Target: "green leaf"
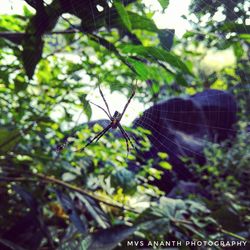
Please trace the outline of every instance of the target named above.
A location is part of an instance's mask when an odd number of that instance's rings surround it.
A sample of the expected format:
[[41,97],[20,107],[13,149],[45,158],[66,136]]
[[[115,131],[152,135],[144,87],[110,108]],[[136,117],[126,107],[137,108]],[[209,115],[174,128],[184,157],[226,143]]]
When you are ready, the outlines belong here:
[[163,152],[158,152],[157,154],[162,160],[167,159],[168,155],[167,153]]
[[139,61],[135,60],[131,58],[127,58],[127,60],[132,66],[135,70],[137,74],[141,77],[142,80],[146,80],[149,79],[149,74],[148,70],[149,72],[147,65],[146,65],[143,63]]
[[31,17],[33,14],[31,10],[25,5],[23,7],[23,13],[25,17]]
[[172,170],[172,168],[171,164],[165,161],[161,161],[160,163],[159,161],[159,166],[167,170]]
[[72,173],[68,172],[64,173],[63,172],[62,179],[63,181],[68,182],[72,181],[76,179],[76,175]]
[[134,54],[147,58],[153,61],[159,60],[165,62],[189,75],[193,75],[193,74],[184,62],[176,55],[172,53],[162,49],[150,46],[146,47],[145,47],[141,45],[132,45],[124,44],[120,46],[120,47],[123,53]]
[[109,226],[109,222],[108,217],[104,212],[98,203],[96,203],[96,201],[91,198],[78,193],[77,196],[83,203],[85,206],[87,210],[96,222],[104,229],[105,229]]
[[237,42],[233,44],[233,48],[235,56],[239,59],[244,55],[244,50],[241,44],[239,43],[241,42]]
[[158,0],[158,1],[161,5],[161,6],[163,9],[164,10],[168,7],[169,3],[169,0]]
[[179,73],[175,76],[176,82],[177,84],[181,86],[189,86],[186,80],[181,73]]
[[240,34],[239,37],[240,38],[244,40],[249,43],[250,43],[250,34]]
[[135,177],[134,173],[133,173],[127,169],[123,168],[115,172],[111,177],[111,183],[113,187],[121,187],[123,190],[125,194],[133,194],[136,190],[136,186]]
[[158,29],[154,22],[150,19],[144,16],[139,15],[136,13],[128,11],[129,18],[132,25],[132,29],[136,29],[145,30],[153,32],[158,32]]
[[137,222],[140,226],[139,225],[140,229],[148,231],[156,235],[163,234],[169,231],[169,227],[171,226],[170,222],[175,220],[178,219],[184,219],[184,216],[186,208],[185,202],[179,199],[173,199],[165,197],[162,197],[158,203],[145,210],[144,212],[140,214],[137,220]]
[[82,102],[84,111],[88,119],[88,121],[89,121],[92,115],[92,109],[90,103],[89,105],[89,101],[86,100],[87,95],[85,94],[81,94],[83,95],[79,96],[80,101]]
[[219,29],[225,32],[236,32],[238,34],[249,34],[250,32],[250,25],[241,24],[233,22],[227,22],[223,24]]
[[14,81],[15,87],[15,92],[18,92],[26,89],[28,85],[28,84],[27,80],[26,82],[23,76],[21,75],[17,75]]
[[20,133],[18,129],[9,130],[9,129],[4,128],[0,128],[0,152],[5,152],[9,151],[17,144],[20,139]]
[[131,31],[132,27],[132,24],[131,24],[129,16],[124,6],[119,0],[115,0],[114,3],[114,5],[121,19],[123,24],[126,26],[129,31]]

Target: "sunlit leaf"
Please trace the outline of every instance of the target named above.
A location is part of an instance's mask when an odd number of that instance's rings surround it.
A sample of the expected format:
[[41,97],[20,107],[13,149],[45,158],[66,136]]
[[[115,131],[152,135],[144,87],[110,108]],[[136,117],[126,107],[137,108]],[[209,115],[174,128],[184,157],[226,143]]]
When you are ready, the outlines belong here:
[[141,56],[142,56],[156,62],[156,60],[159,60],[168,63],[172,66],[181,70],[185,73],[192,75],[192,73],[182,60],[176,55],[172,53],[162,49],[154,47],[146,47],[139,45],[130,45],[124,44],[121,48],[123,53],[135,54]]
[[85,94],[81,94],[81,96],[79,96],[79,98],[82,103],[84,111],[88,119],[89,121],[92,115],[92,109],[90,104],[88,100],[86,99],[87,95]]

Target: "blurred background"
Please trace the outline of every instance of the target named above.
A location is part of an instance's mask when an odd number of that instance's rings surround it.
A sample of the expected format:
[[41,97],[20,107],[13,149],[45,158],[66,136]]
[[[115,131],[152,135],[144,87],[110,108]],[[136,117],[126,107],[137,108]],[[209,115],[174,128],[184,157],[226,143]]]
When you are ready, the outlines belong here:
[[[194,0],[123,1],[115,0],[50,0],[9,0],[2,4],[0,12],[0,195],[0,249],[138,249],[127,245],[127,241],[142,241],[145,247],[149,240],[235,240],[241,242],[249,239],[249,215],[250,117],[249,52],[250,2],[245,0],[198,1]],[[127,152],[126,141],[120,132],[112,131],[82,151],[76,151],[109,124],[105,112],[90,102],[106,108],[99,91],[100,85],[112,113],[116,110],[121,112],[136,85],[136,91],[121,122],[136,147]]]

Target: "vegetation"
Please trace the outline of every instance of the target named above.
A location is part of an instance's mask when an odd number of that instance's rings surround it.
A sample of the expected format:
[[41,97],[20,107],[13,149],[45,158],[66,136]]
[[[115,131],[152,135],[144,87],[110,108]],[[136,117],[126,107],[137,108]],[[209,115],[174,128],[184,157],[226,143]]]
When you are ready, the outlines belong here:
[[[190,8],[193,18],[188,15],[193,28],[180,39],[173,36],[172,30],[158,29],[152,18],[153,14],[142,1],[118,1],[53,0],[49,4],[40,0],[26,1],[22,15],[1,15],[0,22],[0,174],[0,249],[126,249],[126,240],[216,240],[248,239],[250,225],[248,184],[249,180],[250,142],[248,123],[250,117],[249,66],[249,26],[247,22],[247,1],[242,0],[236,1],[192,1]],[[93,116],[88,93],[100,85],[128,97],[137,79],[138,83],[135,99],[148,106],[162,100],[168,96],[193,93],[209,88],[228,90],[236,96],[239,107],[238,133],[234,141],[217,144],[207,144],[206,149],[207,163],[203,166],[190,166],[197,175],[197,183],[201,183],[212,195],[212,199],[208,200],[197,195],[191,195],[184,199],[167,198],[165,193],[149,182],[153,179],[161,178],[161,171],[152,168],[152,158],[135,173],[128,169],[128,161],[137,159],[134,150],[127,156],[125,141],[114,134],[110,134],[80,153],[74,151],[85,145],[88,138],[102,129],[98,124],[89,128],[86,123],[79,125],[78,118],[81,111],[89,122]],[[209,51],[223,51],[231,48],[235,57],[234,65],[209,72],[199,64]],[[141,151],[150,147],[146,130],[126,128],[140,139]],[[76,138],[59,154],[55,149],[70,134]],[[158,153],[163,169],[172,170],[165,153]],[[163,10],[167,9],[169,0],[158,0]],[[220,11],[224,18],[219,21],[213,18]]]

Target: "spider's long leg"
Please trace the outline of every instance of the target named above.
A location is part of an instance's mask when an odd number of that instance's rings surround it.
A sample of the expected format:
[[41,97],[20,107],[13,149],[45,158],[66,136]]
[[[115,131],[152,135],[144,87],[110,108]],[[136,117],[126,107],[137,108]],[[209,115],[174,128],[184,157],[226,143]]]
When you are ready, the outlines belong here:
[[137,87],[134,87],[132,93],[125,106],[124,107],[124,108],[121,114],[121,120],[128,106],[135,94],[136,88]]
[[110,122],[110,125],[109,125],[105,128],[93,138],[83,147],[77,150],[76,151],[76,152],[81,151],[82,151],[94,141],[96,140],[96,142],[111,128],[112,124]]
[[127,150],[127,155],[128,157],[128,153],[130,152],[129,142],[126,136],[123,132],[124,131],[121,131],[124,138],[126,142]]
[[99,108],[105,112],[105,113],[109,118],[111,121],[111,116],[109,114],[105,109],[98,105],[90,101],[89,102]]
[[74,135],[79,131],[74,131],[68,135],[64,136],[65,137],[61,140],[59,141],[61,142],[56,145],[56,151],[59,152],[63,150],[67,145],[71,143],[71,142],[68,141],[69,136],[70,137],[74,137]]
[[130,138],[126,131],[125,131],[121,125],[120,123],[118,126],[120,130],[126,137],[133,148],[135,149],[134,143],[133,142]]
[[109,116],[112,117],[108,104],[101,89],[99,84],[99,91],[102,98],[106,106]]
[[118,127],[120,130],[126,142],[127,150],[127,155],[128,157],[128,153],[130,152],[130,143],[134,148],[133,144],[131,144],[129,136],[127,134],[120,124],[119,123]]

